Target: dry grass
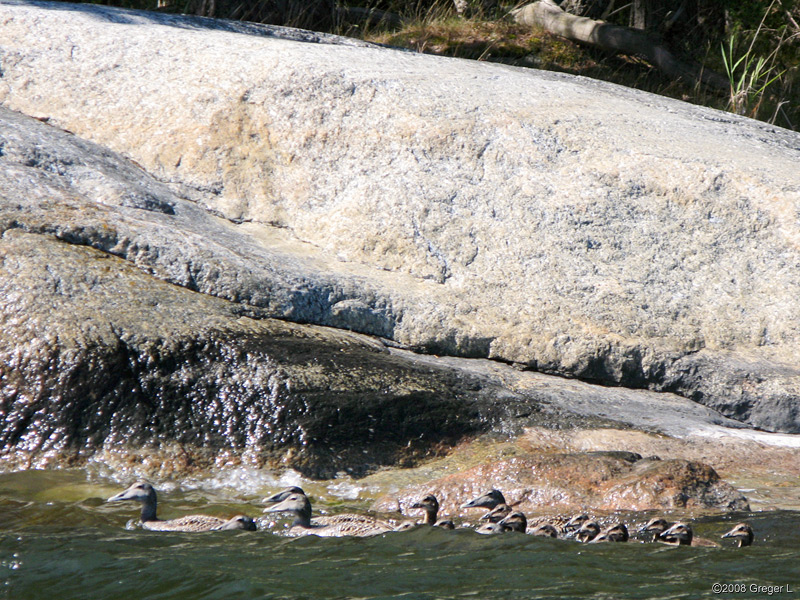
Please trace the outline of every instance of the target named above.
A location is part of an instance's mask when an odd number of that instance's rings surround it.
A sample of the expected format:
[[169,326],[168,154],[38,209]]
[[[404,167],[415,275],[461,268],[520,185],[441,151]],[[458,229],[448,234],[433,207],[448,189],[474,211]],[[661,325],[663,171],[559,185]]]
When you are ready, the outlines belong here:
[[[425,53],[508,64],[563,72],[599,79],[722,110],[731,110],[730,95],[672,80],[663,76],[650,64],[638,57],[612,54],[586,47],[539,29],[521,25],[503,19],[487,20],[465,19],[449,14],[440,14],[435,18],[422,17],[396,30],[364,32],[363,39],[379,43],[406,48]],[[799,69],[796,67],[784,70],[759,99],[759,111],[753,111],[748,115],[791,129],[800,128],[800,86],[792,85]],[[715,70],[725,71],[718,48],[709,43],[699,61]],[[782,43],[796,41],[796,37],[784,36]]]

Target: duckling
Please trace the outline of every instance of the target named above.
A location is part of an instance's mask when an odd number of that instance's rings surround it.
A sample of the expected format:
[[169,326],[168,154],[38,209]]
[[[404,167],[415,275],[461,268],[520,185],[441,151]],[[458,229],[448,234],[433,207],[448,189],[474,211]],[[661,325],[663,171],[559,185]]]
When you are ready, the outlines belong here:
[[558,537],[558,530],[553,524],[549,523],[543,523],[533,528],[531,534],[536,536],[556,538]]
[[146,482],[136,482],[123,492],[109,498],[108,502],[127,500],[134,500],[142,503],[140,519],[141,524],[144,529],[156,531],[197,532],[240,529],[254,532],[257,528],[255,522],[250,518],[243,515],[239,515],[227,520],[208,515],[192,515],[170,520],[161,520],[156,517],[157,503],[157,497],[156,492],[152,485]]
[[527,520],[524,514],[518,511],[514,511],[497,523],[504,531],[511,531],[525,533],[527,529]]
[[244,515],[238,515],[226,521],[222,526],[213,529],[214,531],[219,530],[234,530],[257,531],[257,525],[253,519]]
[[720,537],[723,538],[733,538],[737,540],[739,548],[752,545],[754,538],[754,532],[748,523],[739,523],[732,529]]
[[485,520],[492,523],[498,523],[508,516],[513,512],[511,507],[507,504],[501,503],[485,514],[480,519],[481,521]]
[[[437,519],[439,507],[438,501],[434,495],[427,495],[421,500],[410,505],[409,508],[414,509],[421,509],[425,511],[424,524],[440,527],[444,529],[453,529],[456,527],[451,519]],[[409,528],[407,522],[402,524],[405,528]]]
[[461,508],[485,508],[490,510],[495,508],[500,504],[506,504],[506,501],[503,495],[499,490],[491,489],[491,490],[476,498],[461,505]]
[[547,515],[538,517],[528,522],[529,528],[534,529],[540,526],[548,525],[554,527],[558,535],[567,534],[571,531],[567,527],[573,518],[561,515]]
[[685,545],[707,547],[720,547],[717,543],[707,539],[694,536],[690,524],[679,522],[673,525],[658,536],[659,541],[663,541],[669,544],[676,545]]
[[650,534],[653,537],[649,540],[652,542],[657,542],[659,536],[672,526],[672,523],[661,517],[657,517],[650,520],[639,528],[636,533],[642,533],[646,535]]
[[449,519],[439,519],[434,525],[435,527],[439,527],[443,529],[451,530],[455,529],[455,525],[453,521]]
[[506,531],[504,527],[498,523],[486,523],[475,529],[475,531],[480,534],[489,535],[500,534]]
[[304,535],[309,534],[326,537],[342,537],[346,536],[365,537],[390,532],[396,530],[388,523],[365,515],[345,514],[317,517],[312,522],[311,515],[312,510],[310,501],[304,494],[292,493],[280,502],[266,509],[265,512],[293,512],[296,518],[289,531],[290,535]]
[[600,533],[601,529],[599,525],[596,521],[585,521],[575,534],[575,539],[582,543],[592,542]]
[[427,495],[419,501],[414,503],[409,506],[410,509],[422,509],[426,513],[422,524],[432,525],[436,525],[439,506],[438,501],[434,495]]
[[572,516],[563,527],[565,531],[579,530],[584,523],[590,521],[590,517],[586,513]]
[[629,533],[626,526],[620,523],[613,526],[606,528],[589,543],[616,542],[627,542],[629,538]]

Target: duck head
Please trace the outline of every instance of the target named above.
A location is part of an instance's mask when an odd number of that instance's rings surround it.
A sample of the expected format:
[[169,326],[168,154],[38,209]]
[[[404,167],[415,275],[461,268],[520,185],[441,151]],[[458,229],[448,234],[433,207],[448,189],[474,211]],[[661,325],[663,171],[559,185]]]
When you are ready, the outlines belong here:
[[748,523],[740,523],[720,537],[724,538],[732,538],[736,539],[740,548],[746,546],[752,545],[754,538],[754,532]]
[[591,540],[591,543],[610,542],[627,542],[629,538],[629,533],[626,526],[621,523],[619,523],[601,532],[598,536]]
[[587,514],[579,514],[573,516],[564,526],[565,531],[579,530],[584,523],[589,522],[590,518]]
[[502,493],[499,490],[493,489],[461,505],[461,508],[480,508],[493,509],[500,504],[505,504],[506,501]]
[[600,534],[601,529],[599,525],[596,521],[585,521],[575,534],[575,539],[580,542],[585,543],[592,541]]
[[692,528],[686,523],[678,522],[673,525],[658,535],[658,539],[670,543],[680,545],[691,545],[693,536]]
[[306,527],[310,526],[311,512],[311,505],[309,500],[304,494],[296,493],[291,493],[281,501],[265,509],[264,512],[270,513],[287,512],[295,513],[297,519],[294,524]]
[[492,523],[497,523],[501,521],[512,513],[511,507],[505,503],[501,503],[491,510],[480,517],[480,520],[485,520]]
[[220,530],[234,530],[255,531],[257,530],[257,526],[253,519],[244,515],[238,515],[225,522],[220,528]]
[[671,527],[672,524],[663,518],[653,518],[638,530],[638,533],[643,534],[651,534],[652,538],[651,541],[655,542],[661,534]]
[[133,484],[125,490],[107,499],[108,502],[127,500],[133,500],[145,503],[151,501],[155,502],[156,496],[156,492],[152,485],[144,481],[140,481]]
[[544,523],[539,525],[532,530],[532,535],[543,537],[558,538],[558,531],[555,526],[550,523]]
[[527,520],[525,516],[522,512],[516,511],[511,513],[497,523],[506,531],[512,531],[525,533],[527,529]]
[[425,524],[435,524],[439,508],[439,503],[435,496],[428,494],[420,500],[414,503],[409,506],[410,509],[421,509],[425,511]]
[[305,492],[300,487],[294,486],[290,486],[279,492],[269,497],[263,499],[262,502],[271,504],[278,503],[284,500],[289,496],[293,494],[300,494],[305,496]]

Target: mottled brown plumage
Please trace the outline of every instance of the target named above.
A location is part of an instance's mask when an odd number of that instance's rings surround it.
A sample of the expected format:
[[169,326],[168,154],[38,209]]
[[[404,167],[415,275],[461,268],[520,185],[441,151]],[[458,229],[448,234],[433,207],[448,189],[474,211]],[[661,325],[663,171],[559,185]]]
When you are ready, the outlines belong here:
[[140,520],[143,528],[154,531],[191,532],[200,532],[236,529],[254,531],[257,527],[252,519],[243,515],[238,515],[228,520],[209,515],[191,515],[169,520],[158,519],[156,515],[157,507],[157,498],[155,489],[147,482],[136,482],[124,491],[108,499],[109,502],[113,501],[132,500],[140,502],[142,506]]
[[318,517],[312,520],[311,515],[312,510],[310,500],[303,494],[295,493],[289,495],[282,501],[266,509],[265,512],[292,512],[296,518],[289,531],[289,535],[315,535],[325,537],[365,537],[395,531],[394,527],[388,523],[375,518],[364,515],[350,514],[342,514]]

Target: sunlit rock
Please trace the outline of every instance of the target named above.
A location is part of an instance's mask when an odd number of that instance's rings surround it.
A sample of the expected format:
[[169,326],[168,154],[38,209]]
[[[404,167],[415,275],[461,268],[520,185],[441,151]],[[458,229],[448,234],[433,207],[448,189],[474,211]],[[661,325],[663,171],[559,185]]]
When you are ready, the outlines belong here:
[[645,458],[631,452],[590,452],[584,453],[524,455],[504,460],[496,460],[419,485],[412,486],[397,493],[377,499],[374,509],[392,512],[400,506],[406,506],[421,494],[432,494],[438,497],[442,514],[479,517],[479,512],[461,508],[463,503],[491,488],[501,490],[507,502],[528,515],[559,512],[570,512],[630,510],[636,511],[651,510],[711,509],[728,511],[749,510],[747,499],[729,484],[721,480],[713,468],[705,464],[679,459],[661,460],[655,457]]

